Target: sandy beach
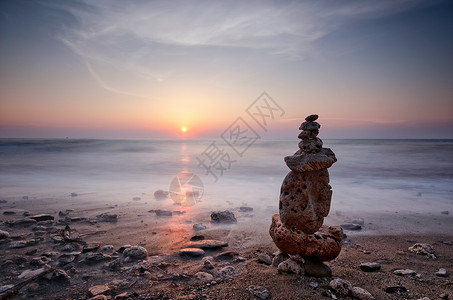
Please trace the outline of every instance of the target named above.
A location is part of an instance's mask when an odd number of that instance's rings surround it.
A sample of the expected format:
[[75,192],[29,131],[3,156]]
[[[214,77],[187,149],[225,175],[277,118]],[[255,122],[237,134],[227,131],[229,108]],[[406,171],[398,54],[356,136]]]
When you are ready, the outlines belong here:
[[[121,203],[98,202],[90,201],[90,195],[73,197],[64,199],[4,199],[0,205],[1,222],[0,229],[9,233],[9,237],[0,241],[1,264],[3,271],[0,280],[1,290],[10,291],[30,276],[27,272],[41,269],[49,273],[41,275],[15,290],[10,297],[14,299],[89,299],[95,296],[99,299],[258,299],[250,287],[261,286],[267,290],[269,299],[353,299],[351,295],[343,296],[328,286],[331,280],[339,278],[349,281],[352,286],[365,289],[376,299],[450,299],[453,294],[453,289],[450,272],[453,268],[453,235],[449,232],[453,225],[452,216],[446,213],[430,214],[405,214],[399,211],[379,215],[335,212],[325,221],[336,225],[358,217],[364,220],[361,230],[353,231],[346,230],[341,253],[336,259],[326,263],[332,270],[332,277],[317,278],[306,275],[280,274],[276,268],[257,259],[264,253],[271,257],[278,250],[269,235],[268,230],[274,209],[270,208],[243,211],[232,203],[220,208],[233,212],[238,220],[237,224],[225,225],[211,224],[210,209],[177,206],[169,199],[158,201],[147,195]],[[205,250],[204,255],[196,257],[181,256],[178,251],[191,244],[191,240],[216,240],[226,242],[228,246]],[[134,259],[121,253],[121,247],[128,244],[143,246],[147,251],[146,256]],[[435,249],[435,259],[413,253],[407,249],[416,243],[427,243]],[[18,221],[40,214],[49,215],[55,219],[22,224]],[[377,262],[380,266],[378,271],[366,272],[361,270],[361,263]],[[116,215],[114,222],[108,222],[101,214]],[[404,276],[395,274],[394,270],[414,270]],[[172,212],[171,216],[159,216],[155,213],[158,210]],[[440,268],[447,269],[447,277],[436,276]],[[194,230],[194,224],[202,224],[207,228],[199,231]],[[395,293],[386,292],[387,287],[399,287]],[[71,238],[64,238],[65,229],[70,228]],[[64,270],[64,275],[57,276],[54,270]],[[101,286],[100,291],[92,288],[96,286]]]

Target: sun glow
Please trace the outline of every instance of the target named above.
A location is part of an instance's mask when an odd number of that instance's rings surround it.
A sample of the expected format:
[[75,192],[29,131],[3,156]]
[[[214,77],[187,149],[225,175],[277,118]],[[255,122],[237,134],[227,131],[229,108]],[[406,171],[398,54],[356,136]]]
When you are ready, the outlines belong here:
[[182,132],[186,132],[187,130],[186,126],[185,128],[184,126],[181,130]]

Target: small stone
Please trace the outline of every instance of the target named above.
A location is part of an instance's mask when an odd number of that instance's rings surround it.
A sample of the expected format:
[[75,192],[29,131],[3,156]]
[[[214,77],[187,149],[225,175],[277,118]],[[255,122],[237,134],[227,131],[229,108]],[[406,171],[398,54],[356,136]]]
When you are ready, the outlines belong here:
[[274,267],[278,267],[279,264],[289,258],[289,255],[283,252],[279,251],[274,257],[272,261],[272,266]]
[[112,290],[112,286],[108,285],[97,285],[89,288],[88,290],[91,296],[95,296],[97,295],[106,293]]
[[118,217],[117,214],[103,213],[101,214],[96,216],[97,221],[102,222],[116,222],[118,221]]
[[89,300],[108,300],[112,298],[106,296],[102,294],[95,296],[88,299]]
[[168,197],[169,193],[170,192],[162,190],[158,190],[154,192],[154,197],[158,200],[166,199]]
[[191,237],[190,240],[191,241],[200,241],[205,239],[206,238],[202,235],[195,235]]
[[69,196],[73,197],[77,197],[79,195],[77,193],[73,192],[69,194],[71,195]]
[[236,269],[232,266],[227,266],[219,270],[218,275],[223,278],[229,278],[233,277],[235,270]]
[[330,281],[329,286],[334,290],[340,295],[343,296],[347,296],[350,292],[352,288],[352,286],[350,282],[346,280],[338,278],[337,278]]
[[41,221],[54,220],[54,216],[47,214],[37,214],[39,215],[30,216],[29,218],[36,220],[37,222]]
[[262,263],[267,265],[271,265],[272,264],[272,260],[270,256],[268,254],[264,253],[263,253],[258,256],[258,261]]
[[112,271],[117,271],[122,267],[122,263],[120,259],[119,258],[112,261],[105,263],[104,262],[103,268]]
[[440,298],[446,300],[450,299],[449,298],[449,295],[447,293],[443,293],[439,295]]
[[412,246],[408,248],[409,251],[415,253],[419,255],[424,255],[429,257],[433,259],[436,259],[434,247],[431,245],[423,243],[417,243]]
[[238,208],[240,209],[239,210],[242,212],[252,212],[253,210],[253,208],[252,207],[242,206]]
[[256,297],[264,300],[269,298],[270,296],[270,294],[268,290],[264,287],[256,285],[250,285],[246,290],[248,291]]
[[210,274],[206,272],[199,272],[195,274],[195,277],[199,280],[203,282],[207,282],[212,281],[214,277]]
[[15,215],[16,213],[16,211],[7,211],[9,210],[5,211],[4,210],[3,215]]
[[105,245],[101,247],[100,250],[101,252],[106,253],[112,253],[116,250],[114,250],[114,246],[112,245]]
[[41,267],[42,266],[46,264],[50,263],[51,259],[45,256],[40,256],[42,257],[38,257],[32,258],[31,262],[30,260],[30,265],[37,266]]
[[10,249],[14,249],[23,248],[27,246],[27,242],[22,240],[18,241],[14,241],[10,242],[9,247]]
[[104,253],[88,253],[85,258],[85,261],[88,263],[98,263],[106,260],[110,260],[111,258],[111,256],[103,254]]
[[316,289],[317,287],[318,289],[319,284],[316,282],[311,282],[310,281],[309,286]]
[[287,273],[302,274],[304,270],[303,271],[303,267],[300,264],[295,261],[291,259],[287,259],[279,264],[277,268],[279,273]]
[[60,256],[59,256],[54,263],[54,264],[58,266],[62,266],[66,265],[70,263],[75,260],[75,255],[69,254],[64,254]]
[[146,258],[148,254],[147,250],[143,247],[139,246],[133,246],[128,248],[123,251],[123,256],[128,257],[135,259],[139,259]]
[[10,235],[7,231],[0,230],[0,240],[7,239],[11,236]]
[[223,241],[215,240],[202,240],[200,241],[196,241],[192,242],[187,245],[187,248],[192,248],[211,249],[217,249],[228,246],[228,243]]
[[39,275],[46,271],[49,267],[47,265],[35,270],[26,270],[21,273],[18,277],[18,279],[27,279],[32,277],[35,276]]
[[228,211],[217,211],[211,213],[211,222],[214,223],[237,223],[237,220],[232,212]]
[[58,269],[54,271],[52,275],[51,280],[60,282],[64,282],[68,283],[70,281],[70,277],[64,270]]
[[329,266],[328,266],[322,262],[317,260],[307,258],[306,257],[304,266],[305,274],[315,277],[331,277],[332,275],[332,271]]
[[202,224],[194,224],[193,226],[193,230],[196,231],[201,231],[206,229],[206,226]]
[[389,286],[385,288],[385,292],[393,294],[394,293],[408,292],[407,291],[407,289],[403,286]]
[[214,259],[217,261],[218,260],[231,260],[239,257],[239,253],[238,253],[234,251],[227,251],[220,253],[216,255],[215,255]]
[[309,122],[313,122],[317,120],[320,117],[316,114],[314,114],[307,116],[305,119],[305,121]]
[[379,263],[373,262],[364,262],[366,263],[361,263],[360,267],[362,271],[367,272],[372,272],[380,270],[381,266]]
[[205,253],[205,251],[201,249],[197,248],[184,248],[179,251],[179,255],[184,256],[188,256],[192,257],[203,256]]
[[139,201],[142,199],[139,197],[133,197],[133,200],[135,201]]
[[82,251],[82,253],[92,252],[98,250],[100,246],[99,244],[91,244],[83,246]]
[[362,300],[371,300],[375,299],[368,291],[362,288],[358,287],[354,287],[351,289],[351,293],[353,297]]
[[362,226],[358,224],[349,223],[346,223],[339,225],[345,230],[358,231],[362,229]]
[[446,269],[445,268],[441,268],[438,270],[439,271],[435,273],[436,276],[443,277],[448,277],[449,275]]
[[174,214],[173,213],[172,211],[165,210],[161,210],[159,209],[154,211],[157,216],[162,217],[170,217]]
[[441,214],[443,214],[448,215],[449,213],[449,211],[442,211]]
[[396,275],[403,276],[413,276],[417,274],[417,272],[413,270],[409,269],[397,269],[392,272]]

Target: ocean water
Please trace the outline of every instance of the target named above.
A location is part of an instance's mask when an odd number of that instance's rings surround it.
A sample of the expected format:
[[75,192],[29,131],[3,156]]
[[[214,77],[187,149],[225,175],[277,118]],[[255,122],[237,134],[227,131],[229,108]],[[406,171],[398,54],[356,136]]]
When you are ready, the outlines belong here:
[[[94,140],[48,139],[0,139],[0,199],[21,199],[26,196],[32,199],[54,198],[63,203],[89,198],[90,202],[103,201],[117,203],[130,201],[134,197],[140,197],[156,208],[164,204],[153,197],[156,190],[172,190],[182,177],[177,177],[180,172],[189,173],[197,179],[195,185],[196,193],[189,209],[217,209],[246,205],[254,207],[255,211],[264,210],[277,212],[280,186],[288,170],[283,160],[283,156],[292,155],[297,149],[298,140],[258,140],[239,155],[221,140],[201,139]],[[329,170],[333,194],[331,211],[342,212],[379,212],[399,211],[413,213],[438,213],[447,209],[453,214],[453,140],[326,140],[323,145],[335,151],[338,160]],[[217,158],[217,164],[208,161]],[[71,197],[70,193],[76,193],[78,197]],[[206,168],[199,162],[204,159]]]

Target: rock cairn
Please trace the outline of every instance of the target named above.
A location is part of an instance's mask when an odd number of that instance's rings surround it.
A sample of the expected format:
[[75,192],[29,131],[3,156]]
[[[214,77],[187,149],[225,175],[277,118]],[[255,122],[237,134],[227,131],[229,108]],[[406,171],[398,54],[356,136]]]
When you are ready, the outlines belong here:
[[281,188],[279,206],[279,214],[273,215],[272,222],[269,232],[276,245],[283,253],[302,256],[305,260],[318,261],[328,261],[337,257],[341,249],[343,232],[340,226],[331,226],[323,225],[323,220],[329,213],[332,194],[331,186],[329,184],[329,174],[327,168],[337,161],[335,155],[330,149],[322,147],[322,140],[317,137],[321,125],[316,122],[318,115],[309,115],[300,127],[301,132],[298,137],[301,141],[299,143],[299,149],[294,155],[285,157],[285,162],[291,170],[284,179]]

